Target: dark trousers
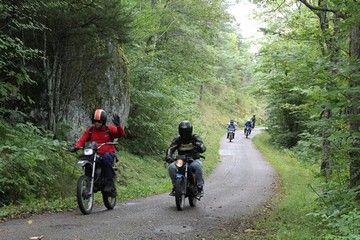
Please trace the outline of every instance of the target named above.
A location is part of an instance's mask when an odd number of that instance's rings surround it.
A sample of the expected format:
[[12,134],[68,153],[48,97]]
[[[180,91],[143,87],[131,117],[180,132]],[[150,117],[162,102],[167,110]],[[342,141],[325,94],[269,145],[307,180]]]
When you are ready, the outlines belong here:
[[112,180],[115,176],[115,171],[113,167],[114,165],[114,161],[116,156],[115,153],[111,152],[107,152],[101,156],[102,170],[103,168],[105,178],[108,180]]

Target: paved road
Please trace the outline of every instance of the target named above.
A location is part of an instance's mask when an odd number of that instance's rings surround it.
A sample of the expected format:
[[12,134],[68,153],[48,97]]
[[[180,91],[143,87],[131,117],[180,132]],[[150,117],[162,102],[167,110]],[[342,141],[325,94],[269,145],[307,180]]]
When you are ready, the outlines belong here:
[[13,220],[0,223],[0,240],[23,240],[41,236],[43,240],[85,240],[138,239],[212,239],[214,231],[224,229],[232,223],[237,221],[240,217],[250,213],[271,197],[275,172],[256,150],[251,139],[254,135],[258,134],[259,130],[255,129],[249,139],[245,138],[241,131],[237,132],[236,138],[230,143],[224,136],[221,140],[221,147],[220,152],[221,160],[211,176],[206,179],[205,195],[196,207],[190,207],[187,202],[184,211],[177,211],[174,199],[166,193],[119,203],[114,210],[108,211],[103,207],[94,209],[92,214],[84,215],[78,210],[72,212],[42,215],[34,216],[28,219]]

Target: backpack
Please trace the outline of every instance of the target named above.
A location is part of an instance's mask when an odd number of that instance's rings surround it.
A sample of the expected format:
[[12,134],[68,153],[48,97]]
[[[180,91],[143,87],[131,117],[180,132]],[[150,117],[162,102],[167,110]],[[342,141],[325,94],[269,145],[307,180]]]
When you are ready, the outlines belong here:
[[[106,131],[106,132],[109,136],[112,142],[114,139],[114,138],[109,130],[109,129],[107,125],[105,125]],[[94,126],[90,127],[89,134],[87,141],[90,141],[91,139],[93,128],[93,127]]]

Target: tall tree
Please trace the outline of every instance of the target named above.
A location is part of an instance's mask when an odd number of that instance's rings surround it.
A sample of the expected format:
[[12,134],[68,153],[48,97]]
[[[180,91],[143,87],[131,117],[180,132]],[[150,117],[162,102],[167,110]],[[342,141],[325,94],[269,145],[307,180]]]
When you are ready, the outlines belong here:
[[[313,49],[317,54],[307,58],[307,51],[299,52],[304,59],[299,61],[304,63],[307,68],[299,68],[302,78],[307,75],[308,79],[319,79],[316,87],[308,80],[301,87],[310,90],[311,96],[306,102],[311,105],[314,111],[323,111],[329,118],[324,119],[327,132],[324,136],[324,155],[323,160],[325,165],[331,155],[334,161],[336,153],[329,151],[332,147],[329,142],[336,142],[344,146],[351,144],[347,161],[350,168],[350,185],[358,188],[360,179],[359,156],[359,82],[359,21],[359,3],[355,1],[343,1],[323,0],[316,2],[301,0],[301,5],[288,1],[255,1],[259,3],[269,3],[268,7],[273,8],[274,12],[282,11],[282,15],[276,22],[287,23],[277,28],[269,28],[265,30],[266,33],[288,41],[290,37],[295,43],[310,47],[306,42],[318,42],[319,49]],[[303,31],[306,35],[293,34],[298,33],[313,26],[311,33]],[[281,59],[289,64],[294,61],[295,57]],[[272,65],[273,69],[279,69],[278,65]],[[310,121],[305,122],[309,127]],[[271,54],[271,47],[267,53]],[[292,48],[298,47],[292,44]],[[342,125],[347,122],[348,126]],[[345,138],[343,133],[348,134]],[[299,27],[300,22],[304,23]]]
[[[214,48],[218,35],[221,22],[229,17],[223,0],[211,1],[192,1],[188,0],[174,1],[160,1],[144,1],[134,2],[133,13],[136,17],[133,23],[134,30],[132,34],[134,41],[124,48],[129,52],[129,60],[132,71],[132,108],[130,114],[130,126],[128,130],[128,135],[131,140],[141,139],[142,144],[148,144],[148,151],[157,154],[163,154],[163,152],[158,152],[157,149],[164,149],[168,142],[168,137],[163,138],[170,133],[172,137],[176,129],[173,124],[185,119],[194,120],[199,113],[197,106],[199,99],[204,99],[206,94],[205,85],[215,81],[217,54]],[[152,138],[148,142],[144,138]]]
[[[348,93],[349,109],[349,123],[350,135],[352,147],[349,154],[350,158],[350,185],[353,187],[360,187],[360,105],[359,96],[360,80],[359,75],[360,69],[359,65],[360,57],[360,13],[359,15],[360,3],[357,1],[343,1],[342,4],[328,0],[319,1],[319,5],[317,6],[311,4],[306,0],[300,0],[303,4],[313,11],[317,13],[320,19],[320,24],[324,33],[327,30],[322,26],[327,26],[326,14],[330,12],[333,16],[333,31],[335,36],[337,36],[339,31],[339,25],[341,21],[345,22],[348,32],[345,36],[349,43],[349,58],[348,63],[351,67],[349,71],[347,71],[346,75],[349,85]],[[328,39],[327,45],[330,50],[331,61],[338,63],[338,53],[340,50],[339,46],[341,46],[338,42],[342,40],[342,38],[333,37]]]
[[0,22],[0,94],[0,115],[4,114],[8,115],[18,109],[19,105],[23,107],[23,106],[32,102],[30,98],[22,91],[23,87],[36,83],[30,79],[28,66],[34,59],[40,59],[41,55],[41,51],[31,46],[31,42],[26,41],[24,35],[28,32],[40,32],[45,30],[45,26],[36,19],[40,6],[36,1],[32,2],[26,1],[0,1],[0,8],[1,13]]

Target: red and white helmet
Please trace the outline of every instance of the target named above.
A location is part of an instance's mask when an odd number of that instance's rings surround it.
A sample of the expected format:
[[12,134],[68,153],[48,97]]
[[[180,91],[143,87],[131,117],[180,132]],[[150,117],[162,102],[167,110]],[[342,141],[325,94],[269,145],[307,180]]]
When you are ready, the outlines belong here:
[[103,109],[96,109],[93,115],[92,122],[93,123],[97,122],[101,122],[103,124],[101,125],[106,125],[107,118],[106,113]]

